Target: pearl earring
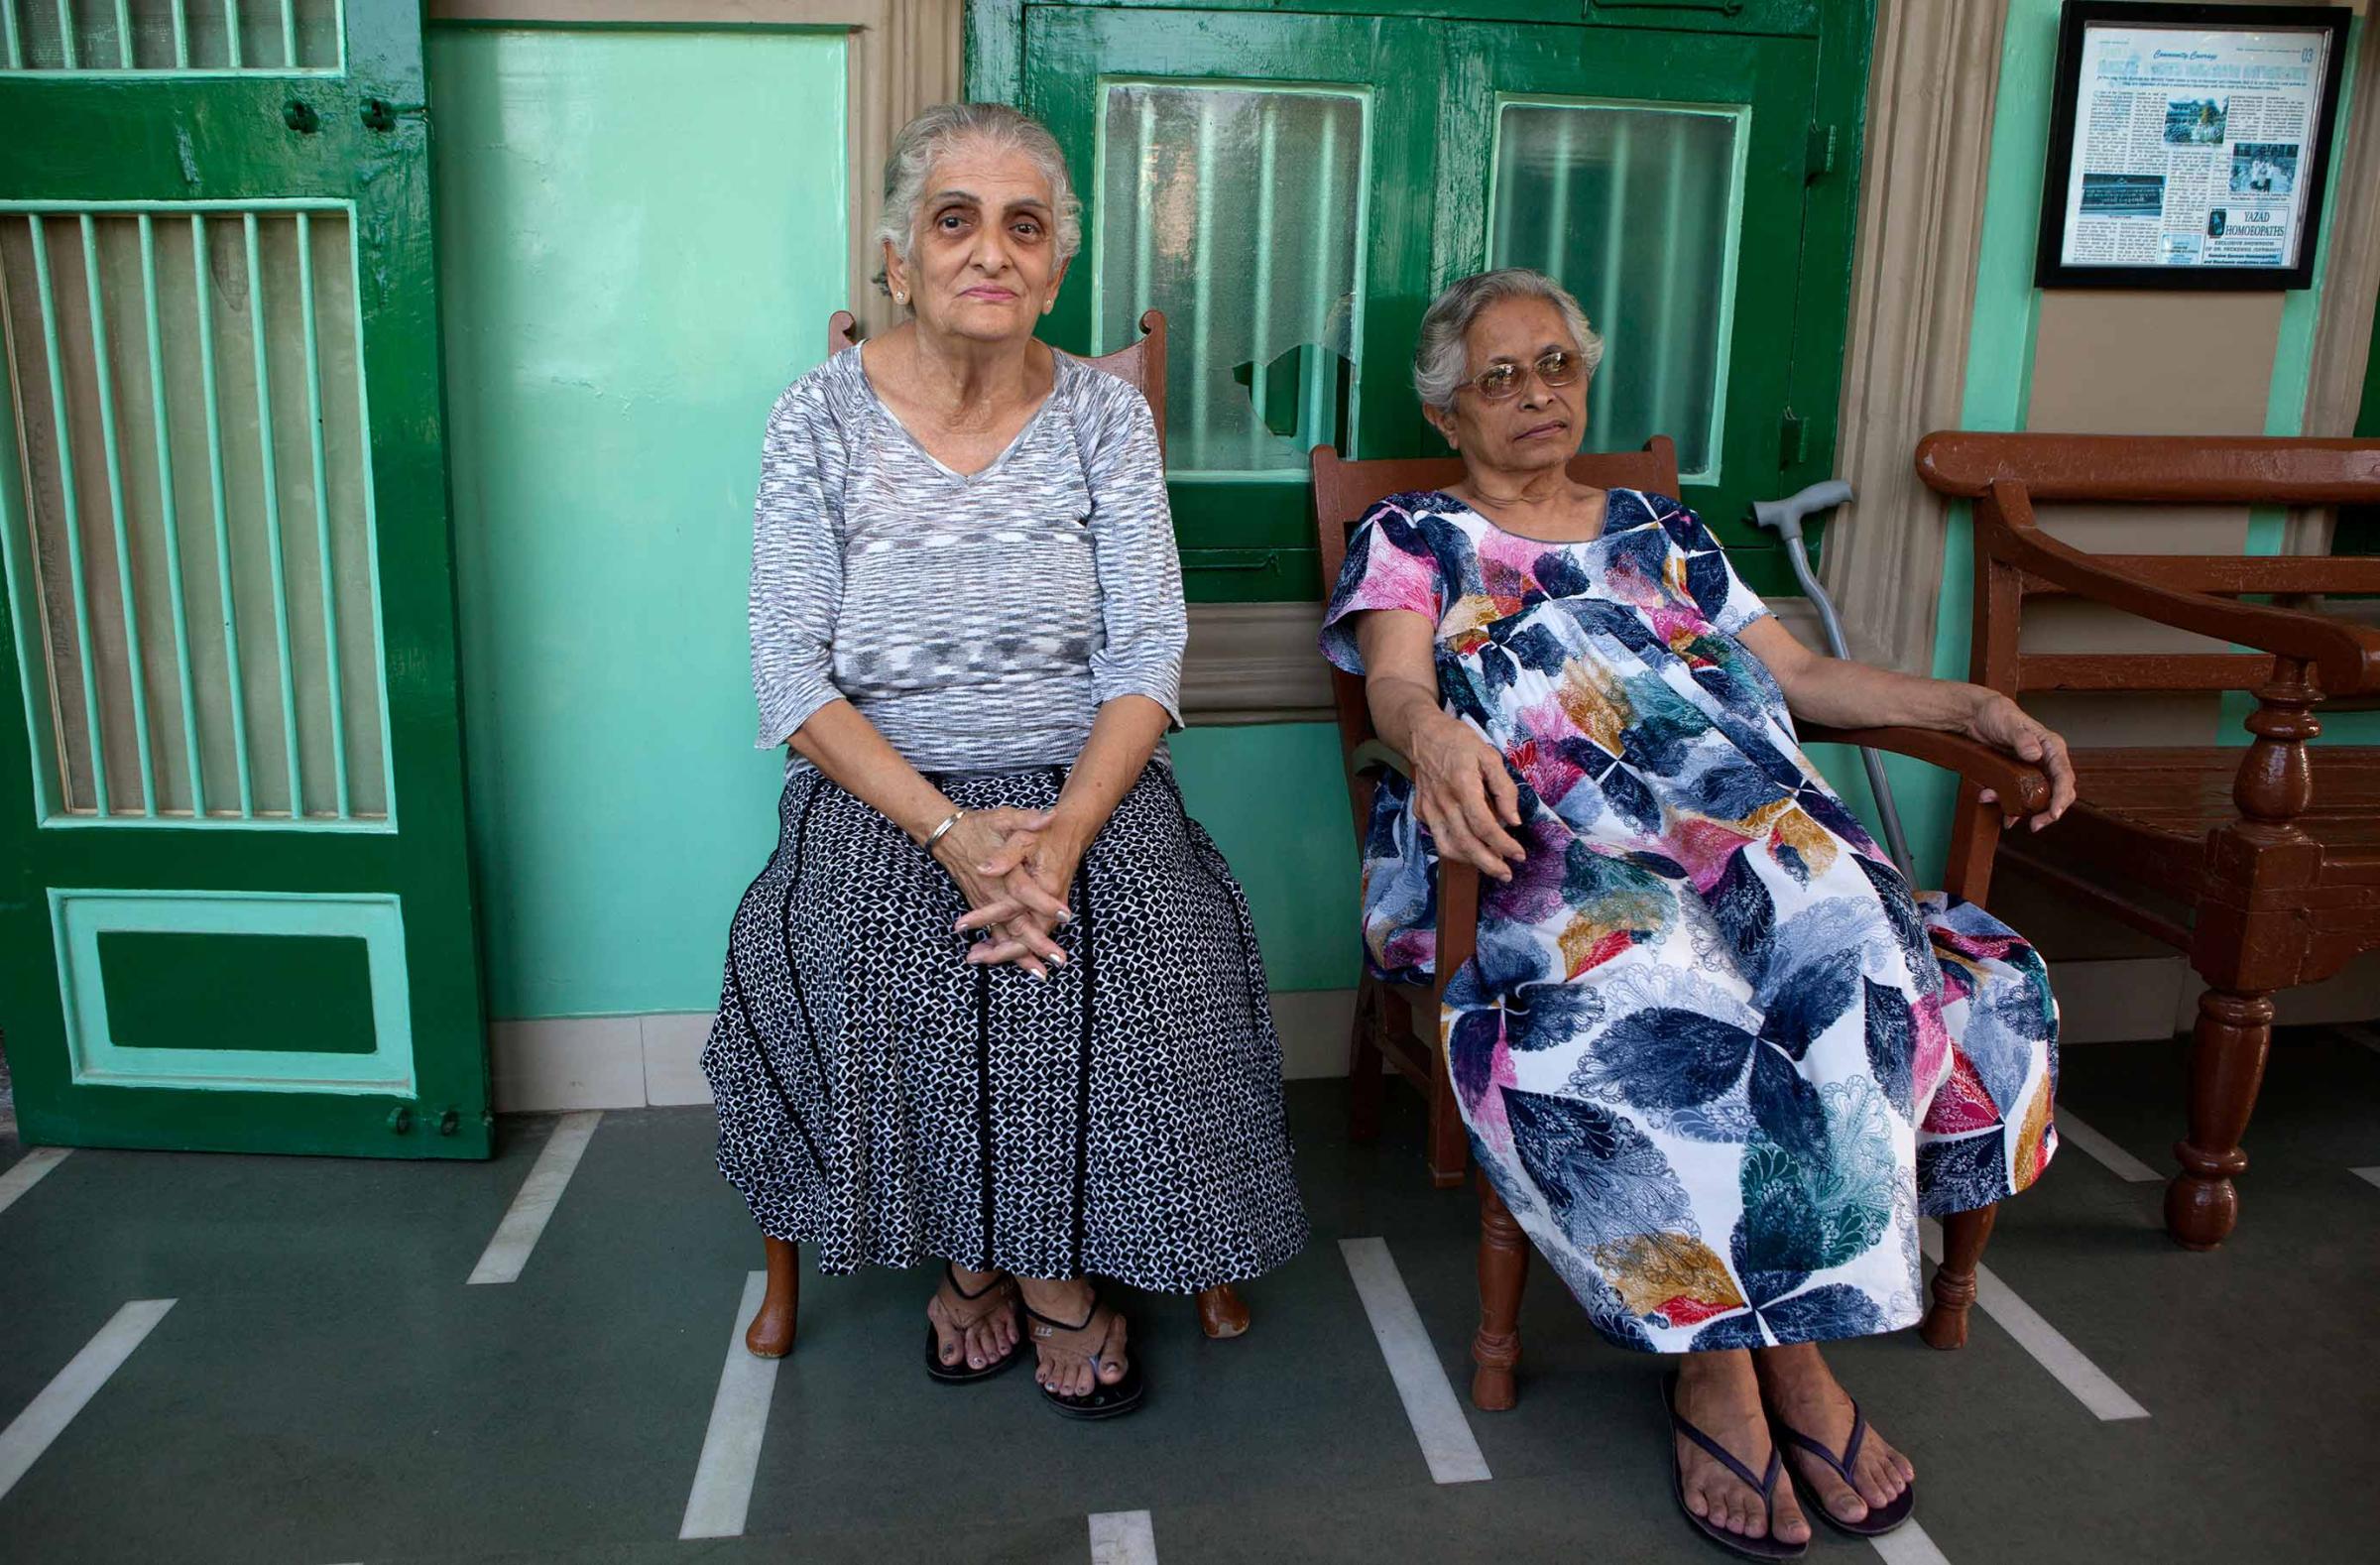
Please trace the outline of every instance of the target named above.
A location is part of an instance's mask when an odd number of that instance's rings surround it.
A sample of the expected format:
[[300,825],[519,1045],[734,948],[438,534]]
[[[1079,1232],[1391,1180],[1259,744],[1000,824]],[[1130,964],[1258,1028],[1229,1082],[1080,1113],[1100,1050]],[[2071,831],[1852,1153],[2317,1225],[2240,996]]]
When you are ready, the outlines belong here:
[[893,296],[896,303],[906,303],[906,292],[896,291]]

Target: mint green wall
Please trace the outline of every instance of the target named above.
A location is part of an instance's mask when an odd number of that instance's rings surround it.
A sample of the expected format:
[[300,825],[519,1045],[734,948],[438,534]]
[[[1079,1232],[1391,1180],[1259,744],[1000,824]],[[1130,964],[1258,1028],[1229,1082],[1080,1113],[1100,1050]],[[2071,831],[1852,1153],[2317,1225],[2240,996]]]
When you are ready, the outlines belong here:
[[[2004,36],[1961,426],[1978,431],[2025,429],[2040,297],[2032,282],[2060,11],[2059,0],[2011,0]],[[2326,223],[2318,248],[2314,288],[2289,295],[2276,346],[2265,433],[2301,433],[2315,326],[2333,220]],[[1923,880],[1934,879],[1946,861],[1957,788],[1952,775],[1896,756],[1887,760],[1888,774]],[[1968,667],[1973,580],[1969,516],[1964,502],[1951,507],[1933,672],[1942,677],[1964,678]],[[2341,199],[2370,199],[2368,192],[2342,192],[2337,183],[2339,158],[2357,85],[2351,72],[2343,83],[2325,209],[2334,214]],[[2380,714],[2350,714],[2328,720],[2328,738],[2380,743]],[[2252,704],[2233,696],[2226,703],[2216,742],[2245,742],[2238,722]],[[2282,534],[2278,515],[2251,526],[2249,551],[2277,551]],[[2356,19],[2345,58],[2352,62],[2365,21]]]
[[839,36],[797,33],[435,28],[429,46],[450,464],[461,612],[468,779],[493,1018],[702,1010],[716,1002],[724,933],[737,901],[773,843],[781,756],[753,750],[744,600],[761,428],[775,393],[819,358],[826,315],[845,302],[844,46]]
[[1188,810],[1213,836],[1248,893],[1271,987],[1284,991],[1350,987],[1356,982],[1361,959],[1357,860],[1336,728],[1329,723],[1191,729],[1170,742]]

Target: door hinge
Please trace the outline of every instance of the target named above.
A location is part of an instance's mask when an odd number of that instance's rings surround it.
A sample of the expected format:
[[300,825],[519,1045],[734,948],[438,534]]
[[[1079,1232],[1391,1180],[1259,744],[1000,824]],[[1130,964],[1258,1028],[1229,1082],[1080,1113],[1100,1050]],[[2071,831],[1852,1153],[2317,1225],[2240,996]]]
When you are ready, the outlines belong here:
[[1814,182],[1819,179],[1834,172],[1835,167],[1838,132],[1836,125],[1811,126],[1808,133],[1805,168],[1805,183]]
[[1779,469],[1789,469],[1806,460],[1809,453],[1809,421],[1788,407],[1780,416],[1779,430]]

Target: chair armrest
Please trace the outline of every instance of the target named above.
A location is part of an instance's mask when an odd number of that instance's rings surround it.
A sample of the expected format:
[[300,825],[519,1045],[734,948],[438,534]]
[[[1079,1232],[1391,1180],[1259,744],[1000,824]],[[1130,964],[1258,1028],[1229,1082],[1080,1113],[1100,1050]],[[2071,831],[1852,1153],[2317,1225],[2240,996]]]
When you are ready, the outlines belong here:
[[2380,691],[2380,633],[2309,612],[2242,603],[2204,593],[2162,587],[2117,570],[2039,530],[2026,488],[2012,480],[1998,479],[1989,485],[1989,504],[1976,509],[1980,541],[1994,556],[2078,594],[2145,619],[2318,665],[2323,696],[2348,696]]
[[1808,724],[1798,729],[1801,742],[1845,744],[1910,756],[1956,773],[1965,781],[1994,791],[2005,814],[2029,816],[2048,809],[2052,786],[2044,771],[2013,756],[1964,736],[1938,730],[1898,726],[1844,730]]

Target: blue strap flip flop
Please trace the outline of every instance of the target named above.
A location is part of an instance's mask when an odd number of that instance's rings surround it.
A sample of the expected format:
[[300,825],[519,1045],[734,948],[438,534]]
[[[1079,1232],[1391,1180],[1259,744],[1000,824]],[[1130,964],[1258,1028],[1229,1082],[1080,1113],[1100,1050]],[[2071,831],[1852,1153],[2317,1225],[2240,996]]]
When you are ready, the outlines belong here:
[[[1783,1473],[1782,1458],[1772,1445],[1764,1475],[1756,1478],[1747,1466],[1711,1437],[1678,1414],[1675,1404],[1678,1376],[1673,1371],[1664,1380],[1663,1404],[1673,1436],[1682,1435],[1720,1462],[1747,1486],[1759,1494],[1773,1523],[1775,1490]],[[1705,1517],[1697,1515],[1686,1505],[1682,1470],[1672,1451],[1670,1463],[1674,1494],[1681,1512],[1702,1536],[1738,1557],[1759,1561],[1788,1561],[1804,1557],[1808,1543],[1785,1543],[1770,1535],[1755,1538],[1730,1532]]]
[[[1829,1525],[1848,1535],[1869,1538],[1888,1533],[1906,1522],[1914,1510],[1915,1496],[1913,1483],[1882,1508],[1871,1506],[1866,1517],[1856,1523],[1838,1517],[1824,1502],[1814,1500],[1813,1508]],[[1840,1458],[1819,1441],[1797,1431],[1777,1419],[1774,1424],[1775,1430],[1799,1448],[1820,1459],[1856,1493],[1857,1489],[1849,1471],[1863,1445],[1868,1425],[1855,1399],[1852,1403],[1854,1422],[1846,1444]]]

